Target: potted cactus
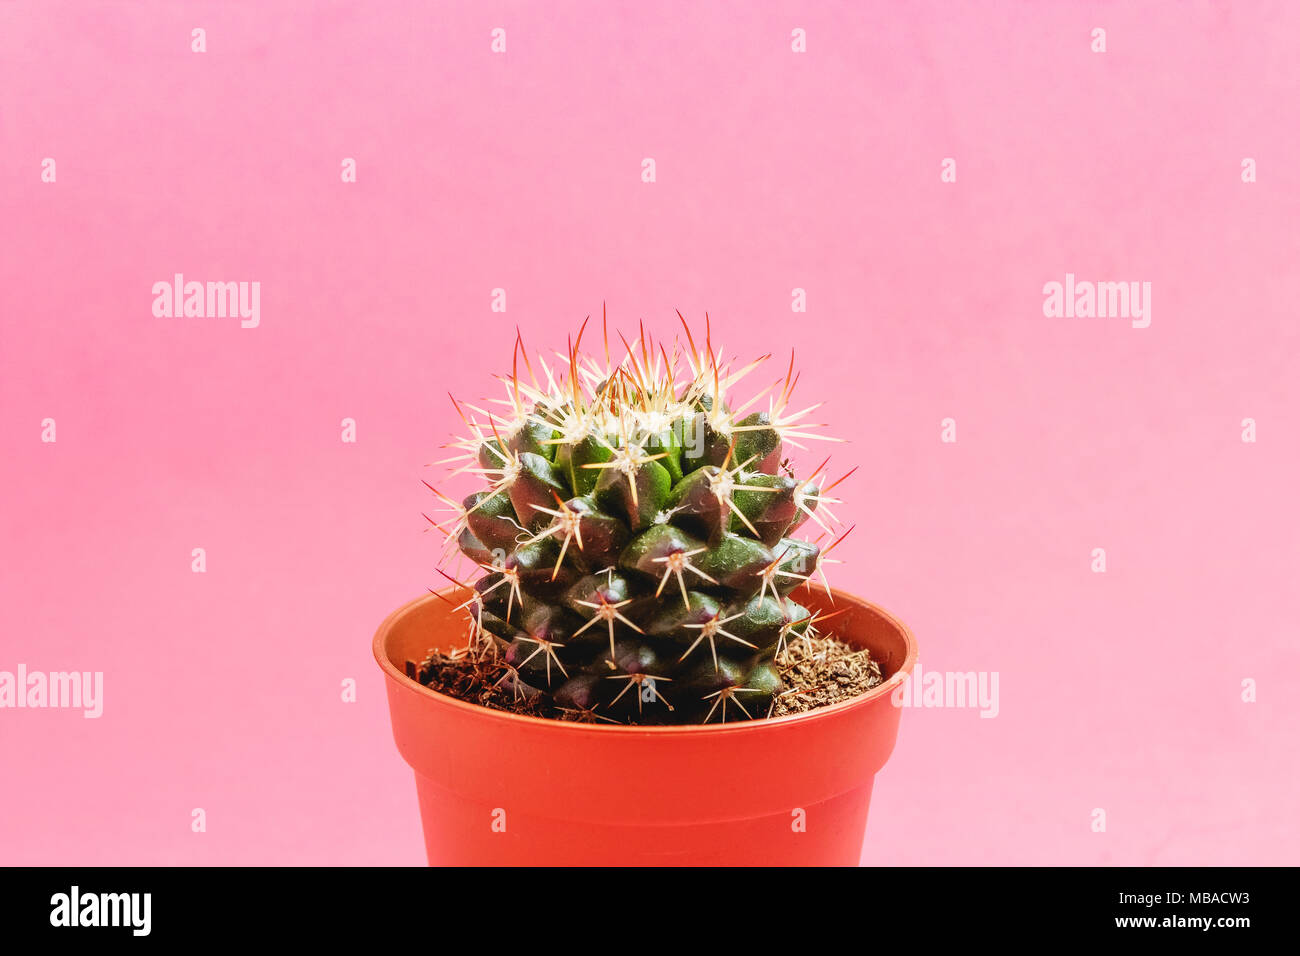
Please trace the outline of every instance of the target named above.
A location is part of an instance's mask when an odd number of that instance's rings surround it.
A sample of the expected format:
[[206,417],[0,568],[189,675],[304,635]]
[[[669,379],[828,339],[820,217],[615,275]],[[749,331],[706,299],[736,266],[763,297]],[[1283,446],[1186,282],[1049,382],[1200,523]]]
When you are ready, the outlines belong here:
[[415,770],[429,862],[468,864],[845,864],[858,862],[873,777],[893,748],[899,716],[889,693],[911,670],[917,652],[908,630],[884,611],[826,584],[823,565],[842,538],[825,463],[799,478],[785,454],[822,433],[805,419],[813,408],[792,412],[793,356],[784,376],[738,405],[732,393],[767,357],[739,366],[720,357],[707,322],[700,345],[683,318],[684,336],[665,348],[642,332],[612,359],[607,324],[599,359],[581,349],[587,323],[555,361],[529,357],[516,335],[514,363],[499,410],[456,403],[469,434],[453,443],[455,472],[473,475],[483,486],[460,501],[434,488],[446,515],[428,518],[479,574],[472,583],[442,570],[450,585],[400,609],[381,625],[373,646],[387,686],[398,749]]

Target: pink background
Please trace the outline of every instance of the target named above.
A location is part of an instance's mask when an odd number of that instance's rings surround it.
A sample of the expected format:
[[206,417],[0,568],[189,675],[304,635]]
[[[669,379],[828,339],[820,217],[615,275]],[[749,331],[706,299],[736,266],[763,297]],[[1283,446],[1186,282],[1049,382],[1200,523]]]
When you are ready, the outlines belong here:
[[[673,333],[673,309],[713,319],[718,338],[743,357],[796,347],[805,400],[827,399],[840,471],[860,462],[841,514],[857,524],[835,582],[882,604],[913,625],[926,669],[1000,673],[1000,716],[955,709],[906,711],[897,752],[877,781],[863,860],[870,863],[1280,864],[1298,862],[1297,586],[1300,372],[1294,275],[1300,246],[1300,11],[1295,4],[691,3],[0,4],[0,459],[3,463],[0,669],[103,670],[106,712],[0,710],[0,864],[423,863],[414,785],[393,744],[370,636],[386,612],[437,582],[421,478],[456,422],[445,393],[482,397],[507,365],[516,324],[535,348],[553,348],[605,299],[623,329]],[[1044,318],[1042,285],[1065,274],[1153,283],[1153,322]],[[178,272],[196,280],[260,280],[262,321],[154,318],[151,285]],[[808,314],[791,314],[792,288],[807,289]],[[958,160],[958,182],[939,182],[942,158]],[[507,28],[507,54],[489,51],[494,26]],[[340,182],[342,158],[358,160],[358,183]],[[957,444],[939,442],[942,418],[957,420]],[[207,549],[207,574],[190,572],[192,548]],[[342,418],[357,419],[358,443],[340,441]],[[508,312],[490,312],[492,288],[507,289]],[[194,26],[207,29],[207,53],[189,51]],[[1095,26],[1107,29],[1108,53],[1089,51]],[[1106,548],[1109,571],[1091,573],[1092,548]],[[641,158],[656,159],[658,182],[641,183]],[[40,442],[43,418],[57,419],[57,444]],[[1241,182],[1242,158],[1258,161],[1258,183]],[[1241,442],[1242,418],[1258,421],[1258,443]],[[57,183],[40,182],[42,158],[56,158]],[[807,54],[790,51],[792,28],[807,30]],[[1241,702],[1242,679],[1258,681],[1258,703]],[[190,832],[194,807],[207,811],[207,833]],[[1092,809],[1106,809],[1108,832],[1091,832]],[[358,681],[356,704],[339,699],[344,678]]]

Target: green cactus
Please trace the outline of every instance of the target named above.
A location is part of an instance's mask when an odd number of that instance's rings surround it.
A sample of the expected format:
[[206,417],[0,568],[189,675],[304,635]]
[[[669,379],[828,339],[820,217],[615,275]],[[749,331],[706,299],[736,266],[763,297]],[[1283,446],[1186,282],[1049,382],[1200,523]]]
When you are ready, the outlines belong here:
[[[783,687],[775,660],[788,640],[815,632],[818,617],[789,596],[820,569],[825,552],[813,541],[790,537],[809,518],[825,532],[833,519],[822,467],[800,481],[781,458],[785,445],[823,436],[802,418],[812,410],[788,412],[794,369],[735,411],[726,392],[764,360],[736,369],[720,361],[710,339],[698,350],[687,326],[685,347],[675,341],[670,352],[640,334],[617,364],[610,364],[607,333],[603,364],[580,352],[582,333],[554,367],[528,358],[518,337],[503,412],[457,405],[471,433],[452,444],[464,452],[458,470],[485,477],[489,486],[452,505],[456,520],[438,525],[461,552],[484,571],[469,602],[472,641],[501,657],[513,692],[582,718],[637,723],[693,723],[765,716]],[[768,411],[743,414],[767,393]],[[519,357],[525,360],[526,380],[518,374]]]

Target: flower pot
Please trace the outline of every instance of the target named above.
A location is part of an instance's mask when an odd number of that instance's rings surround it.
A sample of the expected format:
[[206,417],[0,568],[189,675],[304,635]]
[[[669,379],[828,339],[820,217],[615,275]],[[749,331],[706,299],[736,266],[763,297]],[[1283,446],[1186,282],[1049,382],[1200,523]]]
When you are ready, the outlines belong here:
[[[448,651],[465,641],[465,614],[430,594],[397,609],[378,629],[372,649],[385,675],[394,735],[400,754],[414,768],[428,860],[438,865],[857,865],[860,856],[873,780],[894,747],[901,711],[891,702],[891,693],[914,667],[918,648],[907,628],[888,613],[856,597],[835,590],[833,607],[821,590],[794,596],[809,608],[847,609],[835,619],[834,633],[844,641],[869,648],[887,676],[885,683],[854,699],[793,716],[725,724],[643,727],[565,722],[496,711],[436,693],[404,675],[406,660],[421,660],[432,646]],[[442,594],[459,603],[468,593],[452,588]]]

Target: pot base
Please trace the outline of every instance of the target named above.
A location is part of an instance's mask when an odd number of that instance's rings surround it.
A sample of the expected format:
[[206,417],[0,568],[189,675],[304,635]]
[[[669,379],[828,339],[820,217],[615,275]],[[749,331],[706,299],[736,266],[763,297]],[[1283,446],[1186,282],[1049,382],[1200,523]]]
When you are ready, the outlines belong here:
[[457,795],[416,773],[416,783],[422,818],[437,825],[425,827],[426,852],[430,865],[459,866],[514,866],[522,860],[541,861],[554,866],[745,866],[800,865],[815,860],[818,865],[857,866],[870,798],[871,783],[820,803],[762,816],[694,824],[620,825],[535,815],[522,808],[495,807]]

